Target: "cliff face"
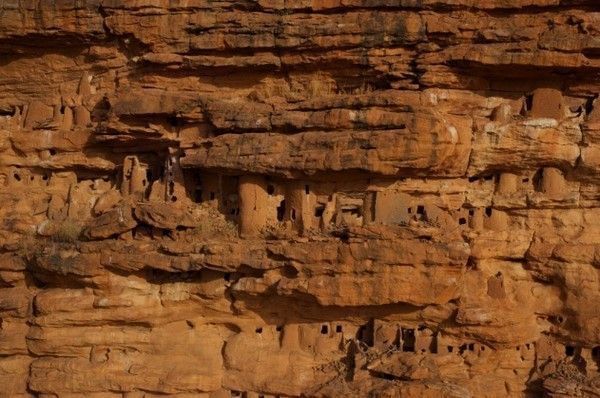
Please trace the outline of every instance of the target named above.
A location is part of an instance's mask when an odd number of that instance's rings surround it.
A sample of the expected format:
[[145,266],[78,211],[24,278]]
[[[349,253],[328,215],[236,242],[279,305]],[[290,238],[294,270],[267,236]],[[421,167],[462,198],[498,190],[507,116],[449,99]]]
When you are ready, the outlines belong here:
[[5,397],[338,397],[445,397],[600,396],[600,99],[600,6],[593,0],[22,0],[0,2],[0,396]]

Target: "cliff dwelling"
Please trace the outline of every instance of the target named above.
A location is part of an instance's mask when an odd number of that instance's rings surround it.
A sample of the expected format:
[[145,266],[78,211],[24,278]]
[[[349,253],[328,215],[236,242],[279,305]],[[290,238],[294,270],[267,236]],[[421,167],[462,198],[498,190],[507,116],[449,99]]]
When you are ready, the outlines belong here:
[[0,398],[59,398],[510,397],[600,397],[600,33],[600,5],[597,0],[63,0],[0,1]]

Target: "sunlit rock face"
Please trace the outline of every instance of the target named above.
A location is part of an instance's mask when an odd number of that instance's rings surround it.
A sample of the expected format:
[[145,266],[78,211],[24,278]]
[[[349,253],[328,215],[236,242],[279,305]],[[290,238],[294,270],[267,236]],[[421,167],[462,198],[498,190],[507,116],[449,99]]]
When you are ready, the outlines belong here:
[[596,0],[143,0],[31,1],[0,1],[0,397],[80,398],[237,397],[600,397],[600,80],[600,7]]

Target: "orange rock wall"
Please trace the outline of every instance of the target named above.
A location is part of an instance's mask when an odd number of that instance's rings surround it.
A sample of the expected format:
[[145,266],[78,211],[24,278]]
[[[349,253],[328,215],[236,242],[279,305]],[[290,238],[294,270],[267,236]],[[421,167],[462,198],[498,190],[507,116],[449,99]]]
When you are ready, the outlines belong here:
[[8,0],[0,3],[0,397],[80,398],[205,397],[537,397],[600,396],[600,99],[600,6],[596,0]]

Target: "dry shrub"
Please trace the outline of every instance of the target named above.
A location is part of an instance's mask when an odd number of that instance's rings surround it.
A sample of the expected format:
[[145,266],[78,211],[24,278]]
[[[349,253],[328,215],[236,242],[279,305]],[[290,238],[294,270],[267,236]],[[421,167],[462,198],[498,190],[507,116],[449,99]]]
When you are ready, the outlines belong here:
[[352,95],[360,95],[372,93],[375,90],[372,84],[364,82],[359,86],[354,88],[339,89],[338,85],[332,77],[324,73],[317,73],[309,76],[295,77],[289,82],[284,79],[279,79],[265,78],[248,96],[249,99],[260,102],[267,102],[270,98],[280,97],[290,101],[297,101],[305,99],[314,99],[332,96],[337,94]]
[[37,256],[41,251],[43,246],[36,237],[35,233],[28,233],[23,235],[19,241],[17,249],[17,253],[24,258],[31,259]]
[[265,78],[258,87],[251,92],[248,96],[251,100],[262,102],[264,102],[271,98],[278,97],[289,99],[292,93],[288,84],[284,79],[277,79]]
[[373,85],[369,83],[364,82],[359,86],[354,88],[350,87],[339,90],[338,91],[339,94],[350,95],[362,95],[366,94],[373,93],[375,90]]
[[267,226],[263,231],[263,235],[265,239],[270,240],[274,240],[291,239],[297,235],[292,228],[291,223],[288,221],[282,222]]
[[52,240],[56,242],[70,243],[74,243],[78,240],[83,229],[81,225],[70,219],[66,219],[59,225],[56,231],[52,236]]
[[236,224],[226,219],[225,216],[212,206],[206,203],[202,203],[197,211],[200,220],[200,224],[192,230],[192,234],[197,237],[209,238],[214,237],[238,237],[238,228]]
[[336,90],[336,84],[334,80],[322,74],[317,74],[310,79],[306,87],[306,91],[309,98],[318,98],[331,96],[335,94]]
[[367,83],[364,83],[363,81],[363,83],[360,87],[356,88],[353,90],[353,94],[357,95],[368,94],[373,92],[374,90],[373,86]]

